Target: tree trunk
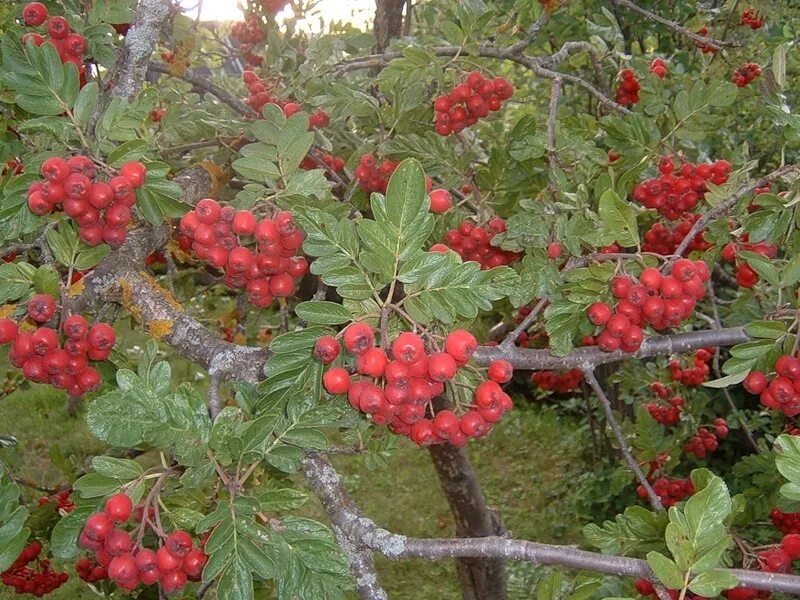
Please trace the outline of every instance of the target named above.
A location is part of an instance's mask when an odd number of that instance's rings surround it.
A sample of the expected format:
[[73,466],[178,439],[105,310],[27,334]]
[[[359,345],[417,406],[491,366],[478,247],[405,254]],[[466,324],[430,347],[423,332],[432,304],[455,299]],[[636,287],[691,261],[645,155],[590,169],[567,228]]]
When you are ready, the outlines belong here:
[[[482,537],[502,535],[505,531],[500,517],[489,508],[484,497],[475,472],[463,448],[457,448],[446,444],[430,446],[429,451],[445,494],[456,520],[456,534],[460,537]],[[506,584],[505,561],[496,559],[458,559],[457,564],[463,600],[506,600]]]
[[391,39],[398,37],[402,34],[403,26],[403,8],[407,0],[375,0],[376,6],[376,11],[374,23],[374,33],[376,40],[376,45],[375,50],[379,53],[384,51],[388,46]]

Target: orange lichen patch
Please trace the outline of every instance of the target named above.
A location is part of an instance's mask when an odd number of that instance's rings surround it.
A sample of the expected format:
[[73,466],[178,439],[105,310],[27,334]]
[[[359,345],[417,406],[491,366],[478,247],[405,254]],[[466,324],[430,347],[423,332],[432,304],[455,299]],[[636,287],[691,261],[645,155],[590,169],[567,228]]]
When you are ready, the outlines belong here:
[[0,307],[0,318],[5,318],[12,314],[16,308],[16,304],[7,304]]
[[148,325],[148,332],[155,340],[160,340],[172,333],[174,325],[174,322],[170,320],[152,320]]
[[203,168],[209,175],[211,179],[211,188],[209,192],[209,197],[215,197],[218,195],[219,191],[231,178],[231,173],[213,162],[208,160],[200,162],[199,166]]
[[242,333],[236,333],[233,338],[233,342],[239,345],[246,345],[247,341],[246,335]]
[[178,261],[182,263],[188,263],[192,261],[191,255],[185,252],[181,249],[179,245],[173,238],[168,241],[167,247],[170,254]]
[[66,294],[70,297],[76,297],[82,294],[85,290],[85,281],[83,278],[69,286]]
[[154,277],[145,271],[140,271],[139,276],[158,293],[163,296],[169,305],[177,311],[182,312],[184,311],[182,304],[167,290],[162,287]]
[[126,308],[137,322],[142,322],[141,309],[133,303],[134,290],[129,280],[120,277],[118,283],[122,292],[120,302],[124,308]]

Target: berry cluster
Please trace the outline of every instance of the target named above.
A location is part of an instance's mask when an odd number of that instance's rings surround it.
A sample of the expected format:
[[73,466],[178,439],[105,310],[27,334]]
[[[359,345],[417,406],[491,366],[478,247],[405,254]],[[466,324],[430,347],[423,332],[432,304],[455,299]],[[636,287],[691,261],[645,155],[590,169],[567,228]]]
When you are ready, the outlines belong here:
[[480,72],[472,71],[467,76],[465,81],[455,86],[448,95],[443,95],[436,98],[433,105],[436,116],[435,131],[442,136],[447,136],[453,133],[459,133],[464,129],[477,123],[479,119],[485,117],[492,111],[499,111],[504,101],[510,98],[514,92],[513,85],[506,79],[499,77],[492,79],[485,78]]
[[[701,42],[695,41],[694,45],[701,49],[702,53],[707,54],[711,54],[716,52],[717,50],[714,48]],[[709,31],[708,27],[704,26],[696,31],[697,34],[701,36],[706,37],[709,35]]]
[[[33,541],[26,546],[11,566],[0,574],[0,580],[5,585],[13,588],[17,594],[31,594],[37,597],[41,597],[53,591],[63,585],[70,578],[66,572],[58,573],[53,570],[49,559],[39,559],[43,545],[38,541]],[[36,567],[32,568],[27,565],[36,561]]]
[[738,260],[737,255],[740,250],[744,250],[754,252],[771,259],[773,259],[777,256],[778,246],[767,244],[763,242],[755,243],[750,243],[748,234],[744,233],[739,243],[730,243],[723,247],[721,257],[724,261],[735,263],[736,267],[735,277],[738,285],[745,288],[753,288],[759,280],[759,276],[746,262]]
[[657,56],[651,63],[649,69],[650,72],[658,77],[663,81],[668,73],[668,68],[667,64],[665,60]]
[[63,490],[57,493],[51,498],[47,496],[43,496],[38,499],[37,504],[41,506],[52,503],[54,503],[56,510],[60,513],[69,513],[75,508],[75,504],[70,500],[71,490]]
[[343,171],[345,164],[345,160],[339,157],[327,153],[319,154],[313,151],[310,154],[304,157],[299,166],[302,170],[313,170],[324,166],[326,170],[326,176],[330,176],[330,173],[337,173]]
[[289,4],[289,0],[260,0],[260,4],[262,8],[266,13],[274,16],[285,8]]
[[[242,76],[243,81],[247,85],[249,94],[244,102],[260,114],[266,104],[274,104],[280,107],[287,118],[303,110],[298,102],[279,98],[274,92],[274,86],[270,81],[262,79],[253,70],[245,70]],[[327,127],[330,121],[330,117],[326,111],[316,111],[308,117],[308,129]]]
[[672,380],[687,386],[698,386],[707,380],[710,371],[708,363],[712,358],[714,349],[700,349],[694,354],[693,367],[684,369],[680,361],[676,359],[671,361],[668,366]]
[[[700,218],[700,214],[687,213],[678,221],[674,229],[669,224],[655,223],[644,235],[644,242],[641,249],[646,252],[651,252],[667,256],[673,254],[679,245],[688,234],[695,222]],[[702,252],[714,246],[705,240],[703,231],[694,238],[685,251],[685,256],[694,251]]]
[[360,188],[367,194],[374,192],[385,193],[391,176],[399,164],[399,161],[395,161],[388,159],[384,159],[379,166],[374,155],[370,154],[364,154],[360,159],[359,164],[355,169],[354,174]]
[[44,160],[40,172],[44,180],[35,182],[28,189],[28,208],[37,216],[47,215],[59,207],[79,225],[79,238],[89,246],[96,246],[103,242],[117,247],[127,240],[127,226],[132,219],[131,209],[137,201],[135,190],[145,183],[146,167],[138,162],[126,162],[119,170],[119,174],[105,181],[96,180],[97,172],[93,161],[85,156],[75,156],[67,160],[61,157],[54,157]]
[[741,24],[748,26],[752,29],[755,30],[759,29],[763,26],[764,22],[763,16],[759,14],[756,10],[752,8],[748,8],[743,11],[741,17]]
[[[187,532],[179,530],[160,537],[162,544],[156,551],[141,545],[141,537],[134,541],[129,532],[122,528],[129,520],[133,511],[132,500],[125,494],[115,494],[106,501],[103,511],[93,514],[89,517],[79,538],[79,546],[94,552],[96,564],[88,559],[81,559],[76,567],[81,577],[86,580],[101,580],[103,573],[121,589],[134,590],[141,584],[147,586],[159,583],[163,592],[168,594],[182,590],[188,581],[201,581],[203,567],[209,559],[202,548],[194,547],[192,538]],[[142,516],[142,523],[146,525],[149,521]]]
[[761,75],[761,67],[756,63],[746,63],[739,67],[732,75],[732,81],[739,87],[745,87],[757,77]]
[[570,370],[561,372],[555,371],[542,371],[534,372],[531,376],[531,381],[542,389],[548,391],[552,391],[556,393],[563,394],[568,393],[578,388],[584,375],[580,369],[572,369]]
[[448,230],[445,235],[445,245],[460,255],[463,260],[477,262],[484,270],[499,266],[508,265],[520,259],[521,253],[503,250],[490,244],[495,236],[506,231],[506,223],[502,218],[496,217],[489,221],[485,227],[479,226],[470,220],[463,221],[457,229]]
[[633,70],[625,68],[620,73],[620,82],[616,91],[616,102],[625,105],[631,105],[639,102],[639,93],[641,86],[636,77],[636,74]]
[[719,160],[714,163],[705,163],[693,164],[685,161],[676,171],[676,165],[671,157],[664,157],[659,163],[660,176],[642,182],[636,185],[633,192],[633,198],[648,208],[657,210],[660,214],[671,220],[676,220],[695,207],[706,190],[706,184],[709,180],[716,185],[724,184],[728,180],[731,170],[731,164],[725,160]]
[[[757,569],[763,572],[788,574],[792,572],[792,562],[800,557],[800,535],[794,534],[787,534],[782,540],[779,546],[762,550],[755,555],[758,562]],[[738,587],[722,593],[730,600],[754,600],[758,598],[766,599],[770,597],[771,593],[743,587]]]
[[[696,490],[691,480],[687,479],[679,479],[662,476],[651,482],[653,490],[659,498],[662,504],[666,507],[670,507],[694,494]],[[640,498],[647,499],[647,492],[644,487],[640,485],[636,491]]]
[[[634,587],[639,594],[643,596],[652,598],[652,600],[659,600],[659,596],[651,582],[645,579],[637,579]],[[683,597],[686,600],[708,600],[706,597],[700,596],[687,591]],[[666,591],[671,600],[679,600],[681,596],[680,590],[668,589]]]
[[233,24],[231,28],[231,37],[239,43],[238,47],[242,54],[242,59],[247,66],[254,67],[260,66],[263,61],[263,57],[253,53],[254,47],[266,40],[266,33],[262,27],[259,17],[252,11],[247,11],[245,15],[245,20]]
[[[652,418],[657,422],[667,427],[674,426],[679,422],[682,409],[684,405],[684,399],[676,395],[665,404],[653,402],[646,403],[645,407]],[[662,395],[659,390],[657,394],[661,400],[665,400],[668,395],[671,395],[671,390],[661,384],[657,384],[663,386],[661,387],[669,392],[666,397]],[[656,384],[650,384],[652,390]]]
[[766,407],[779,410],[790,418],[800,413],[800,372],[800,359],[794,356],[782,355],[776,361],[774,367],[775,372],[768,375],[760,371],[751,371],[743,381],[743,385],[748,392],[760,395],[760,401]]
[[[10,363],[21,370],[25,378],[36,383],[48,383],[58,389],[63,389],[74,398],[97,389],[101,383],[100,373],[88,364],[88,360],[101,361],[109,357],[116,340],[113,328],[103,322],[90,326],[82,315],[72,315],[63,321],[62,330],[66,339],[60,348],[58,331],[50,327],[40,326],[32,332],[24,331],[11,319],[0,319],[0,344],[13,343],[8,355]],[[27,305],[28,317],[37,324],[45,323],[55,316],[56,302],[50,295],[39,294],[32,297]]]
[[707,265],[701,260],[678,259],[673,265],[672,274],[665,276],[660,270],[651,267],[644,270],[637,281],[627,276],[616,276],[612,279],[611,288],[613,296],[619,300],[613,308],[603,302],[597,302],[587,309],[588,318],[594,324],[605,328],[596,338],[597,344],[605,351],[611,352],[620,349],[626,352],[635,352],[642,343],[644,335],[642,327],[648,324],[658,330],[677,327],[692,314],[697,301],[705,296],[705,282],[711,277]]
[[[303,231],[295,224],[291,213],[287,211],[278,212],[271,218],[264,218],[259,221],[250,210],[237,211],[231,207],[221,207],[214,199],[202,199],[196,205],[195,209],[185,214],[180,221],[180,233],[191,238],[191,249],[197,258],[225,271],[224,284],[233,289],[245,289],[250,303],[264,308],[273,302],[273,298],[285,298],[295,293],[296,281],[308,273],[308,264],[305,258],[297,255],[304,239]],[[242,245],[242,240],[253,237],[255,241],[255,250]]]
[[21,38],[24,45],[30,40],[36,46],[40,46],[46,42],[51,43],[56,49],[63,65],[69,61],[76,66],[80,77],[80,86],[84,85],[86,69],[83,58],[88,49],[88,43],[84,36],[71,31],[69,22],[63,16],[49,16],[47,8],[41,2],[30,2],[23,8],[22,17],[26,25],[32,27],[38,27],[46,23],[45,35],[35,32],[28,32]]
[[[462,398],[463,388],[453,383],[459,369],[466,365],[477,347],[477,341],[472,334],[464,330],[453,331],[445,338],[444,351],[427,352],[422,337],[410,332],[401,333],[391,344],[391,361],[383,349],[375,346],[375,336],[371,327],[363,323],[353,323],[343,330],[342,336],[345,349],[356,357],[355,372],[364,377],[353,382],[347,369],[339,367],[328,370],[323,377],[323,385],[330,394],[347,394],[352,408],[371,415],[375,423],[388,424],[393,432],[408,437],[421,446],[447,442],[458,447],[464,446],[469,438],[482,437],[512,408],[512,400],[499,386],[512,378],[513,369],[510,363],[501,360],[492,362],[488,368],[488,380],[477,385],[473,398]],[[339,342],[331,336],[324,336],[317,341],[314,352],[316,358],[327,365],[338,357],[340,350]],[[456,400],[455,410],[443,409],[433,415],[430,402],[444,393],[447,384]]]
[[800,512],[790,513],[784,513],[776,508],[770,512],[770,519],[773,525],[781,532],[785,534],[800,534]]
[[718,439],[726,438],[729,432],[725,419],[720,417],[715,419],[714,424],[714,433],[705,427],[700,427],[697,432],[683,448],[687,454],[694,454],[698,460],[705,458],[707,453],[716,451],[718,448]]

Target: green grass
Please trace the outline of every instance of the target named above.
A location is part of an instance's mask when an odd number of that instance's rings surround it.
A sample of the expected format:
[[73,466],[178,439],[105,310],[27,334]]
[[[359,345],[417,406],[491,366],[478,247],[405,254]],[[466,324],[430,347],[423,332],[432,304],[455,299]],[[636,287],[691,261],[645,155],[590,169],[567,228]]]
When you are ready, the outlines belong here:
[[[580,526],[574,511],[577,489],[569,484],[573,475],[590,469],[583,459],[586,440],[582,439],[577,423],[540,408],[524,408],[511,412],[488,438],[471,442],[468,448],[491,507],[499,508],[508,529],[518,537],[553,543],[577,543]],[[455,525],[426,451],[405,443],[391,457],[385,467],[367,470],[364,457],[335,456],[334,460],[346,486],[362,509],[381,526],[398,533],[422,537],[445,537],[454,535]],[[18,437],[19,447],[0,450],[0,456],[18,475],[47,486],[62,484],[65,478],[49,459],[49,448],[56,444],[63,455],[78,469],[87,468],[92,455],[101,452],[103,447],[87,430],[83,412],[74,418],[66,417],[64,396],[48,388],[37,386],[11,394],[0,401],[0,433]],[[392,600],[420,599],[455,600],[460,598],[454,563],[417,560],[392,561],[377,556],[380,577]],[[531,565],[510,565],[510,596],[517,599],[530,598],[530,584],[537,572]],[[70,565],[63,565],[71,574],[70,583],[47,597],[56,600],[88,600],[99,597],[77,579]],[[318,504],[313,503],[303,512],[323,521],[324,515]],[[0,600],[18,598],[11,589],[0,587]]]

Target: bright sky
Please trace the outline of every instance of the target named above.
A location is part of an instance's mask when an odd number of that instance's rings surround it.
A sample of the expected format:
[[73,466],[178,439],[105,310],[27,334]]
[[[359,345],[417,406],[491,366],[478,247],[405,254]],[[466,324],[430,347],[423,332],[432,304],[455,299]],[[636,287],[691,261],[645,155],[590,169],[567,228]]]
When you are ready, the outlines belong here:
[[[327,23],[334,21],[349,21],[357,25],[362,25],[370,19],[375,7],[375,0],[320,0],[314,10],[310,12],[307,19],[309,28],[317,31],[319,16]],[[234,0],[203,0],[201,18],[205,20],[217,21],[238,20],[242,19],[242,14],[237,6],[238,2]],[[192,17],[196,15],[197,0],[181,0],[181,4],[187,9],[186,13]]]

